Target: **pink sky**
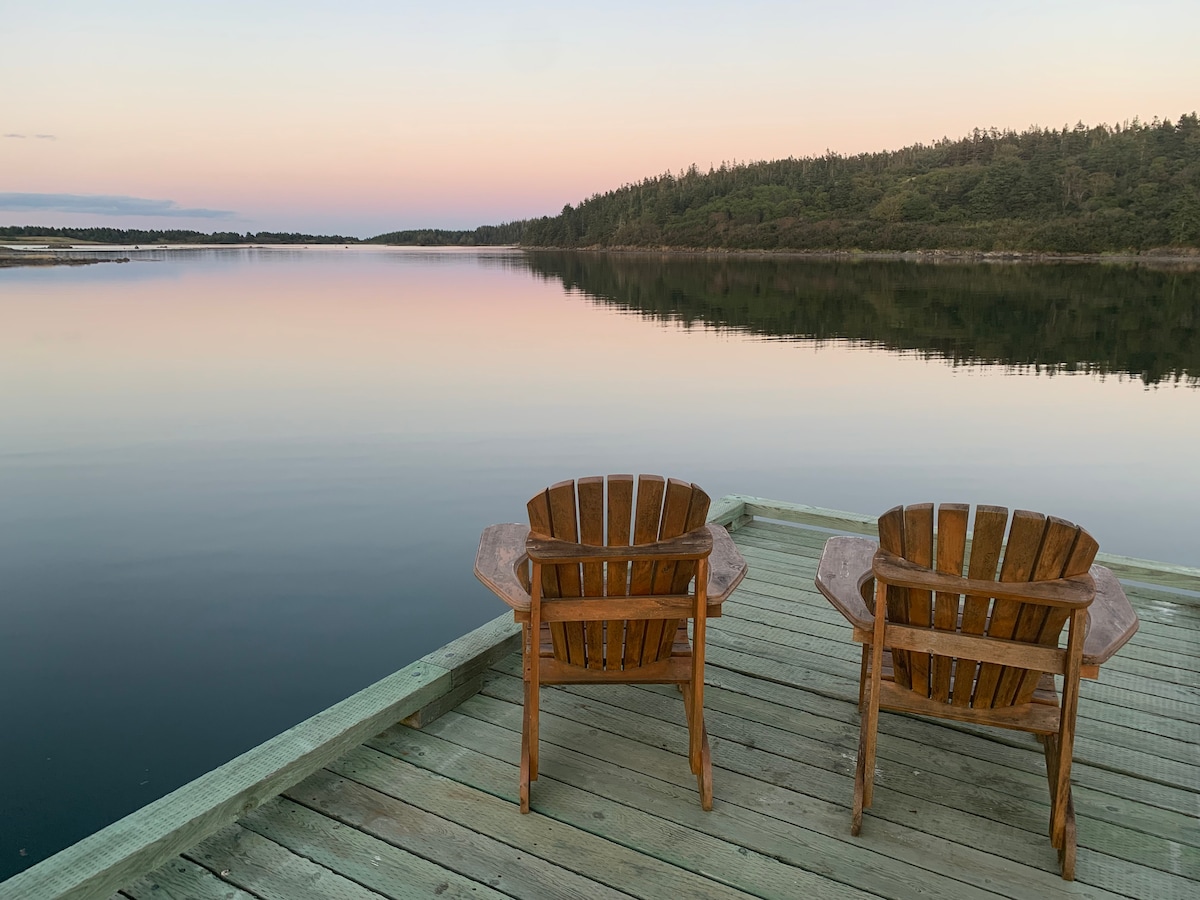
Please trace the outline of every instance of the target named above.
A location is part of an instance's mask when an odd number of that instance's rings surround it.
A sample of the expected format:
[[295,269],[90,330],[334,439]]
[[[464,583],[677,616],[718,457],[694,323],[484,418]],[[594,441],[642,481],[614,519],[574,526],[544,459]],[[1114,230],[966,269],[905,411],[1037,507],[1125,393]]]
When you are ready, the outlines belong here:
[[5,9],[0,75],[0,224],[92,225],[213,230],[293,230],[366,236],[410,226],[465,227],[557,212],[563,204],[668,170],[738,161],[889,149],[991,126],[1017,129],[1179,116],[1200,106],[1200,72],[1193,39],[1200,30],[1200,5],[1193,2],[949,4],[752,2],[635,4],[622,1],[605,4],[461,3],[438,10],[410,3],[24,4]]

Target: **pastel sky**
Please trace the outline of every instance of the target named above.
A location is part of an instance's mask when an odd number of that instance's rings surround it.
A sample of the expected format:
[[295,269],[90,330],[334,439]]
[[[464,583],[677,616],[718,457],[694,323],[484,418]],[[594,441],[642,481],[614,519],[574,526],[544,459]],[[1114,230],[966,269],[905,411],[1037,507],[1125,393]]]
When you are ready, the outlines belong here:
[[558,212],[564,204],[664,171],[738,161],[887,149],[967,134],[973,127],[1024,128],[1171,118],[1200,108],[1200,4],[1194,0],[947,2],[727,2],[474,2],[434,4],[402,2],[79,2],[31,3],[0,0],[0,224],[302,231],[368,236],[395,229],[427,226],[462,228]]

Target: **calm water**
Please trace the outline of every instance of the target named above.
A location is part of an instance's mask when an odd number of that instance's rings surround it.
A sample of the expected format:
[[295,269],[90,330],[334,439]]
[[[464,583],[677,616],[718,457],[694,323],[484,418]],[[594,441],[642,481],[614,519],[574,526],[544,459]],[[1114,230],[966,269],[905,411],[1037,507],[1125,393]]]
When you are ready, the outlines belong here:
[[609,472],[664,472],[698,481],[715,497],[734,491],[868,513],[926,498],[1037,508],[1085,523],[1106,550],[1200,566],[1200,390],[1200,277],[1195,272],[1098,266],[920,266],[908,263],[836,263],[332,248],[316,250],[141,251],[127,265],[0,270],[0,787],[0,878],[28,866],[504,611],[470,573],[477,537],[487,523],[522,519],[525,500],[543,485],[571,476]]

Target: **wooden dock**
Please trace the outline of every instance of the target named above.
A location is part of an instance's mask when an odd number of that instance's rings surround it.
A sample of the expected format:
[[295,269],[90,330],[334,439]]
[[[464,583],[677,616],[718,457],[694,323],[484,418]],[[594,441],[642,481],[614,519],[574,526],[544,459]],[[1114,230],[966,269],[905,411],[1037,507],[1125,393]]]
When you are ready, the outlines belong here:
[[706,714],[714,762],[714,809],[703,813],[687,763],[687,729],[676,689],[662,686],[578,686],[542,689],[540,773],[527,817],[516,811],[522,689],[515,628],[507,615],[1,885],[0,900],[82,897],[307,900],[402,898],[869,898],[1190,898],[1200,897],[1200,570],[1104,555],[1097,560],[1119,574],[1141,619],[1141,630],[1085,689],[1079,712],[1074,775],[1079,844],[1076,882],[1063,882],[1045,832],[1049,809],[1041,750],[1031,736],[884,713],[881,719],[876,797],[859,838],[850,837],[850,806],[857,739],[859,650],[846,623],[812,586],[817,557],[831,532],[872,533],[874,518],[745,497],[727,497],[715,506],[713,519],[729,526],[751,569],[747,579],[708,627]]

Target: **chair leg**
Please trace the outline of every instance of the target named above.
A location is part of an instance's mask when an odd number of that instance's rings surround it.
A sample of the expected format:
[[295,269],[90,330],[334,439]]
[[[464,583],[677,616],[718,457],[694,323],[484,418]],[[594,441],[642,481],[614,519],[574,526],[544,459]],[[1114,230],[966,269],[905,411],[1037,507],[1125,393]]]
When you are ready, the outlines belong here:
[[713,805],[712,770],[711,753],[706,728],[701,715],[699,727],[701,734],[701,750],[700,769],[697,775],[698,786],[701,797],[701,806],[704,811],[711,811]]
[[524,694],[520,762],[519,800],[521,813],[528,813],[530,809],[531,751],[531,719],[537,715],[531,704],[531,696],[530,683],[526,681],[524,687]]
[[1074,812],[1072,803],[1068,800],[1068,817],[1064,832],[1064,845],[1059,851],[1059,860],[1063,880],[1073,881],[1075,877],[1076,845],[1076,829]]
[[711,753],[703,713],[702,705],[697,704],[697,697],[690,684],[681,684],[689,733],[689,765],[692,773],[696,775],[698,787],[701,797],[702,810],[711,811],[713,801]]
[[693,750],[694,744],[692,737],[695,724],[695,716],[693,702],[693,695],[689,684],[680,682],[677,686],[683,695],[684,706],[689,736],[689,766],[693,774],[699,774],[699,759]]
[[860,680],[858,706],[860,714],[865,713],[865,695],[868,673],[868,664],[872,645],[864,643],[862,649],[862,655],[860,669]]
[[1051,799],[1051,811],[1049,830],[1052,846],[1057,849],[1062,876],[1066,880],[1074,880],[1074,872],[1076,852],[1076,825],[1070,781],[1070,758],[1064,754],[1059,735],[1045,735],[1043,744]]
[[529,813],[530,783],[538,777],[538,736],[540,693],[536,669],[531,670],[527,668],[524,683],[519,797],[521,813]]
[[856,837],[861,831],[863,814],[866,776],[866,754],[864,744],[864,735],[860,729],[860,737],[856,761],[855,780],[852,811],[851,834]]
[[532,712],[530,734],[530,780],[537,780],[539,773],[539,726],[540,704],[540,685],[534,681],[531,685],[531,705]]
[[877,673],[874,673],[869,683],[866,701],[866,711],[861,715],[860,736],[857,757],[851,831],[852,835],[858,835],[861,829],[863,809],[872,805],[879,708]]
[[1050,814],[1048,826],[1048,831],[1052,845],[1056,848],[1061,848],[1060,838],[1061,834],[1056,798],[1057,792],[1058,764],[1059,760],[1057,735],[1049,734],[1037,736],[1043,747],[1043,752],[1045,757],[1046,773],[1050,795]]

